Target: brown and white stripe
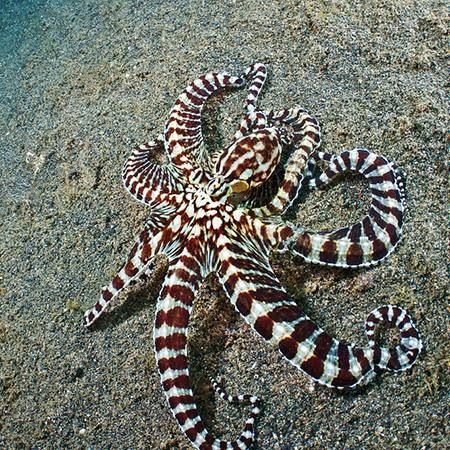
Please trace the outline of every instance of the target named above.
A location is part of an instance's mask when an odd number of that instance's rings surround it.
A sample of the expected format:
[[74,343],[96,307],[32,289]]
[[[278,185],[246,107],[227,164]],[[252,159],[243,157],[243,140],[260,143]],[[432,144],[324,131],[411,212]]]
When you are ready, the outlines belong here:
[[172,197],[177,193],[183,192],[183,185],[178,181],[176,172],[173,167],[169,164],[160,165],[154,162],[154,153],[164,149],[164,143],[161,139],[140,145],[140,146],[134,149],[123,168],[122,177],[125,188],[138,200],[148,205],[155,204],[160,204],[163,200],[167,200]]
[[242,87],[246,80],[242,77],[235,77],[225,73],[211,72],[196,79],[186,88],[178,98],[170,113],[169,118],[165,125],[164,135],[166,148],[170,161],[185,182],[189,180],[191,173],[196,169],[203,166],[209,167],[209,158],[203,144],[201,125],[201,115],[204,104],[211,95],[218,90],[228,87]]
[[189,239],[185,242],[184,249],[181,255],[171,267],[167,275],[158,300],[154,332],[155,351],[161,378],[161,382],[164,389],[171,409],[181,429],[197,449],[205,450],[239,449],[244,450],[249,449],[254,437],[254,424],[259,411],[259,398],[249,395],[227,396],[214,381],[213,385],[221,397],[232,402],[249,402],[252,406],[252,411],[244,426],[242,433],[235,441],[227,442],[216,438],[208,432],[199,414],[191,385],[188,365],[187,342],[187,334],[189,319],[200,282],[207,272],[207,258],[204,247],[207,238],[204,226],[209,219],[205,215],[192,230]]
[[[421,342],[417,331],[411,319],[403,309],[395,306],[389,306],[378,308],[369,315],[366,324],[369,346],[360,348],[341,342],[331,337],[315,324],[287,294],[270,267],[268,255],[253,249],[262,247],[252,233],[239,234],[240,242],[222,237],[218,240],[218,253],[220,260],[218,276],[231,302],[250,325],[265,339],[280,350],[289,361],[319,383],[339,389],[350,388],[368,381],[380,370],[403,371],[412,366],[421,349]],[[390,349],[383,348],[376,344],[373,337],[375,323],[384,322],[399,329],[401,338],[400,344]],[[254,225],[248,224],[249,229]]]
[[84,326],[89,327],[105,312],[112,301],[125,289],[132,284],[148,277],[152,270],[155,256],[162,254],[166,255],[171,262],[180,253],[184,236],[189,232],[192,219],[186,206],[191,196],[187,194],[180,197],[184,199],[178,208],[173,207],[170,211],[160,205],[152,211],[153,216],[150,217],[131,250],[127,260],[109,284],[102,289],[100,298],[94,306],[84,314]]
[[282,127],[287,126],[292,128],[292,143],[295,148],[285,165],[283,178],[279,183],[279,188],[275,195],[268,204],[263,206],[249,209],[249,213],[255,216],[265,217],[275,215],[281,215],[286,211],[296,198],[302,183],[304,169],[310,156],[320,144],[320,128],[316,119],[308,114],[304,109],[298,107],[290,109],[286,109],[275,113],[272,111],[265,113],[269,126]]
[[371,204],[368,214],[359,222],[351,226],[344,227],[334,231],[316,233],[302,230],[297,232],[289,246],[293,251],[309,262],[344,267],[363,267],[379,263],[393,251],[400,239],[405,206],[404,195],[404,182],[396,170],[394,165],[384,157],[373,153],[365,149],[356,149],[349,151],[344,151],[340,155],[334,156],[319,152],[315,158],[328,162],[327,167],[317,175],[309,179],[309,185],[313,188],[319,188],[331,182],[335,177],[344,172],[357,172],[367,179],[371,192]]
[[264,64],[256,63],[248,67],[244,73],[244,77],[248,80],[250,80],[250,84],[248,89],[248,93],[247,97],[245,101],[245,108],[248,114],[256,110],[257,102],[260,93],[265,83],[267,75],[267,70]]
[[[103,289],[100,300],[85,314],[84,323],[88,328],[104,313],[112,300],[128,286],[150,274],[155,256],[162,254],[168,258],[168,271],[159,296],[154,331],[155,351],[163,387],[171,409],[182,430],[196,448],[202,450],[248,450],[254,440],[254,425],[259,412],[259,398],[248,394],[229,396],[212,380],[213,386],[221,398],[231,402],[249,402],[253,408],[240,436],[232,442],[217,439],[207,430],[199,414],[192,390],[188,366],[187,336],[190,315],[199,285],[209,273],[215,272],[232,304],[256,332],[278,349],[293,364],[317,382],[340,390],[368,382],[379,370],[404,371],[413,365],[423,346],[409,314],[397,306],[387,305],[376,309],[369,315],[365,326],[369,346],[358,347],[341,342],[331,337],[315,324],[286,293],[270,266],[269,255],[271,251],[292,251],[310,262],[347,267],[359,267],[377,263],[392,251],[400,238],[404,207],[403,182],[394,165],[385,158],[363,149],[348,151],[335,156],[315,151],[320,143],[320,129],[316,120],[300,107],[265,113],[257,109],[257,100],[266,78],[266,67],[261,64],[253,64],[239,77],[213,72],[200,77],[189,85],[178,98],[166,124],[163,138],[136,148],[126,163],[123,173],[124,185],[135,198],[151,207],[150,217],[125,263],[109,285]],[[281,216],[294,201],[300,188],[307,183],[313,188],[324,186],[341,173],[347,171],[360,172],[370,183],[372,202],[368,214],[357,224],[327,233],[308,232],[282,222]],[[222,88],[243,86],[247,79],[250,83],[243,119],[232,143],[213,159],[205,152],[201,131],[201,113],[203,105],[210,95]],[[382,348],[374,338],[375,327],[381,322],[398,328],[401,342],[392,348]],[[293,149],[280,176],[276,171],[284,147]],[[164,148],[170,161],[160,166],[153,161],[153,153]],[[242,203],[231,201],[230,192],[244,193]],[[317,161],[327,167],[317,174]]]

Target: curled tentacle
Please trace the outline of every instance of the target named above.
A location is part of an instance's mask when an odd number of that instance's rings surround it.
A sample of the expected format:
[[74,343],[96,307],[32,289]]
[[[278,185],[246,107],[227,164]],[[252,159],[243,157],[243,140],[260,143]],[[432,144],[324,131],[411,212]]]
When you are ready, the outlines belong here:
[[201,126],[201,114],[204,104],[211,95],[220,89],[228,87],[242,87],[246,80],[242,77],[237,77],[224,73],[213,72],[202,76],[193,81],[182,93],[175,102],[165,126],[165,146],[170,162],[181,179],[188,181],[191,174],[195,169],[204,167],[209,168],[210,164],[209,157],[204,147]]
[[371,312],[366,320],[365,327],[367,337],[369,342],[369,346],[376,348],[376,343],[374,334],[376,325],[380,323],[384,323],[389,326],[398,328],[400,335],[400,343],[396,346],[390,349],[381,348],[379,359],[376,366],[381,370],[396,371],[403,371],[411,367],[411,366],[417,358],[422,349],[422,344],[417,330],[408,314],[404,309],[397,306],[389,305],[385,305],[375,309]]
[[[233,77],[225,73],[217,73],[213,72],[202,76],[192,82],[182,93],[175,102],[165,126],[164,138],[141,145],[134,150],[124,166],[122,177],[126,188],[135,198],[147,204],[158,203],[165,193],[176,193],[184,190],[183,182],[192,183],[194,178],[200,173],[203,175],[205,168],[209,168],[210,162],[204,147],[201,126],[201,112],[206,101],[215,92],[225,87],[241,87],[246,81],[243,77]],[[169,160],[167,164],[160,165],[153,161],[153,153],[165,149]],[[202,181],[201,176],[197,182]]]
[[[410,317],[400,308],[393,306],[381,307],[370,314],[366,326],[370,346],[362,347],[347,344],[331,337],[313,322],[289,296],[280,284],[268,261],[268,254],[261,250],[260,243],[253,238],[253,232],[247,234],[239,234],[239,240],[220,239],[218,250],[220,261],[218,276],[231,302],[248,323],[265,339],[280,350],[288,360],[314,380],[324,385],[340,389],[351,388],[369,381],[378,371],[386,369],[400,371],[408,369],[415,361],[421,349],[421,342],[417,331]],[[389,349],[380,346],[373,340],[373,330],[375,323],[383,321],[396,325],[400,329],[401,341],[399,345]],[[241,228],[237,223],[236,228]]]
[[183,191],[183,187],[176,177],[173,168],[170,164],[157,164],[154,160],[154,153],[164,150],[164,144],[162,140],[156,140],[139,146],[132,151],[132,153],[125,163],[122,174],[123,183],[125,187],[133,197],[146,204],[157,204],[163,201],[169,193],[172,195]]
[[405,206],[404,195],[404,183],[402,178],[396,170],[395,166],[384,157],[363,149],[355,149],[350,151],[345,151],[338,155],[333,155],[318,153],[317,158],[327,162],[326,168],[317,175],[309,179],[309,185],[314,188],[319,188],[329,183],[339,174],[352,171],[363,175],[369,183],[371,194],[371,204],[368,214],[356,224],[328,232],[313,232],[301,230],[297,231],[286,247],[309,262],[344,267],[359,267],[368,266],[379,263],[392,252],[400,240]]
[[215,379],[211,377],[210,380],[213,387],[217,394],[224,400],[230,403],[238,403],[247,402],[252,405],[252,409],[250,417],[247,420],[244,427],[244,430],[247,434],[246,438],[250,438],[254,433],[254,428],[255,422],[260,413],[260,399],[256,396],[248,394],[231,395],[227,394],[225,390],[217,383]]

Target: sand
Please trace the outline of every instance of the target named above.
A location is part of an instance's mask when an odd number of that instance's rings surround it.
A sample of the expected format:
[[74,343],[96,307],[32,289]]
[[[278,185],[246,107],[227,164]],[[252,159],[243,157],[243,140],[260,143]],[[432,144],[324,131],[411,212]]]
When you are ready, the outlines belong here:
[[[269,80],[261,99],[262,108],[277,109],[301,104],[319,119],[323,133],[323,149],[336,152],[362,145],[396,162],[406,177],[408,208],[402,244],[381,266],[368,270],[346,271],[309,265],[290,255],[273,255],[273,265],[284,286],[314,320],[336,337],[364,345],[363,323],[369,310],[386,303],[402,304],[415,317],[426,347],[413,370],[399,376],[386,373],[360,391],[345,395],[315,386],[247,327],[230,306],[214,278],[203,287],[190,328],[190,365],[200,408],[210,430],[227,439],[236,437],[250,408],[225,404],[213,392],[207,378],[214,374],[230,393],[249,392],[264,400],[255,449],[442,449],[450,445],[446,440],[449,360],[447,330],[447,185],[445,141],[447,123],[444,84],[446,79],[444,1],[292,1],[184,1],[2,0],[0,12],[0,448],[115,448],[180,449],[189,448],[169,409],[159,379],[152,348],[152,331],[157,293],[164,274],[160,269],[150,281],[122,295],[119,305],[90,333],[81,328],[82,313],[96,302],[100,288],[110,280],[126,256],[149,212],[122,188],[120,172],[131,148],[160,134],[171,105],[190,80],[212,69],[238,73],[252,62],[261,61],[269,65]],[[369,196],[365,183],[349,179],[326,191],[304,195],[292,217],[304,226],[319,229],[337,227],[364,215]],[[205,136],[213,149],[226,145],[239,118],[244,92],[235,92],[211,103],[206,112]]]

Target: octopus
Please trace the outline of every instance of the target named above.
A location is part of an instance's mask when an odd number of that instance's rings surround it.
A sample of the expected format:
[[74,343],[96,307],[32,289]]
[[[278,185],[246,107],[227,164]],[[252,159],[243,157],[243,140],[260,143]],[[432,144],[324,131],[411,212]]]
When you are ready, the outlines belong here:
[[[291,363],[319,384],[342,390],[365,384],[381,371],[402,372],[411,367],[423,348],[418,332],[410,316],[399,306],[383,305],[370,313],[364,325],[368,343],[364,348],[334,339],[311,320],[285,290],[271,267],[270,256],[272,252],[291,252],[309,263],[348,268],[368,267],[379,263],[393,251],[400,239],[405,203],[404,182],[395,165],[384,157],[360,148],[334,155],[319,151],[320,131],[318,121],[298,106],[280,111],[263,111],[257,107],[257,100],[267,76],[266,65],[255,63],[237,77],[223,72],[211,72],[197,78],[181,93],[171,110],[162,135],[158,139],[139,146],[132,152],[123,169],[124,186],[134,198],[149,208],[149,216],[126,261],[107,287],[103,288],[98,303],[84,315],[84,325],[89,328],[105,313],[113,300],[127,287],[152,273],[157,255],[165,255],[167,268],[157,302],[154,326],[154,347],[162,385],[172,412],[182,431],[195,448],[203,450],[249,449],[254,441],[255,421],[260,411],[260,399],[250,394],[229,396],[212,378],[212,385],[221,398],[231,402],[245,402],[251,404],[251,413],[239,437],[230,442],[219,439],[209,432],[199,413],[194,397],[188,364],[187,337],[189,322],[196,295],[205,277],[214,273],[231,303],[248,325],[273,346]],[[367,180],[372,195],[369,212],[357,223],[331,231],[314,232],[284,220],[283,216],[294,203],[301,189],[322,188],[345,171],[359,174]],[[202,109],[208,98],[220,90],[248,86],[244,114],[230,144],[220,151],[210,152],[202,136]],[[400,340],[389,349],[378,345],[374,329],[381,323],[398,329]],[[166,163],[157,163],[155,157],[160,151],[166,154]]]

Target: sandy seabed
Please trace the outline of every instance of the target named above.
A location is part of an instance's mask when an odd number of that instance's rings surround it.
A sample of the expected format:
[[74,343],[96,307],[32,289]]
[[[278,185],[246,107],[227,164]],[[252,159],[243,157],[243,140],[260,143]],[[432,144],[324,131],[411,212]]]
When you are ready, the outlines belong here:
[[[202,414],[212,433],[231,440],[238,435],[250,408],[230,405],[215,397],[207,378],[214,374],[230,393],[247,392],[260,396],[264,402],[254,449],[448,449],[448,437],[447,238],[447,182],[445,69],[445,2],[435,1],[245,1],[40,1],[3,0],[0,11],[0,448],[123,448],[180,449],[189,448],[165,401],[151,345],[156,296],[164,273],[160,269],[147,284],[132,289],[91,333],[81,328],[82,313],[96,302],[100,288],[108,282],[124,259],[149,212],[123,190],[119,173],[131,147],[160,135],[171,105],[190,80],[212,69],[237,73],[254,61],[266,62],[270,72],[260,105],[267,110],[302,105],[320,120],[323,134],[322,148],[332,152],[364,146],[395,161],[406,177],[408,207],[402,244],[381,266],[368,270],[347,271],[308,265],[289,255],[273,255],[273,265],[284,286],[314,320],[336,337],[364,345],[363,322],[369,310],[389,302],[406,307],[415,318],[426,347],[413,370],[399,376],[386,374],[356,393],[342,394],[315,386],[253,332],[232,309],[215,279],[207,280],[196,303],[189,336],[191,373]],[[367,209],[369,195],[365,183],[349,179],[328,190],[303,196],[293,217],[303,226],[321,230],[358,220]],[[244,92],[234,92],[212,102],[205,112],[207,141],[213,149],[226,145],[239,118]]]

